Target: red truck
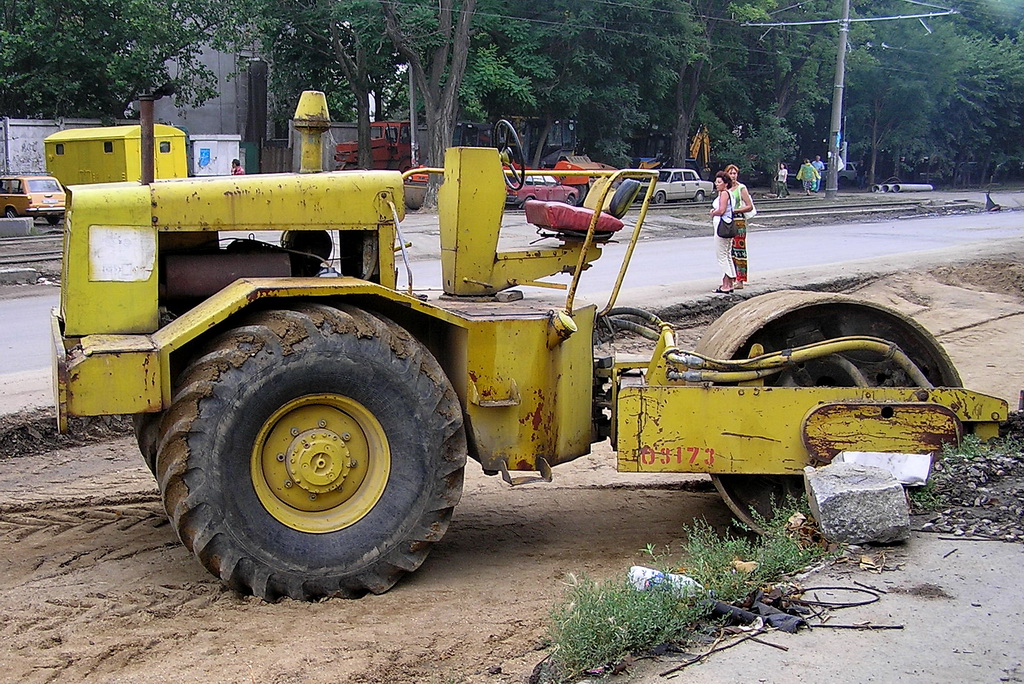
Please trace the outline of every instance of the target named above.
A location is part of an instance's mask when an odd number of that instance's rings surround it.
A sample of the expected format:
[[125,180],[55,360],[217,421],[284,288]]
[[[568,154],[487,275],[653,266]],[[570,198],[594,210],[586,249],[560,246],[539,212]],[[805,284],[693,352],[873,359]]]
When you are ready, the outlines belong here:
[[[372,168],[376,169],[405,171],[412,167],[411,128],[409,121],[382,121],[370,123]],[[358,168],[358,141],[337,143],[335,153],[336,169],[341,170]]]

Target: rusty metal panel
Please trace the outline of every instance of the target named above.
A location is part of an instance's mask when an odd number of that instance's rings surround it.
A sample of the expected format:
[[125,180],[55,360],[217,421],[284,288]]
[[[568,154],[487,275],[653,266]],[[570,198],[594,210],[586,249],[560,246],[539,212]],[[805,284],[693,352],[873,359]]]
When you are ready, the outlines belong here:
[[69,414],[81,416],[149,412],[161,409],[161,390],[159,360],[156,347],[148,336],[95,335],[84,338],[67,353],[67,375],[65,388]]
[[452,380],[466,409],[468,434],[474,451],[485,470],[500,470],[503,460],[509,470],[536,470],[541,458],[553,466],[589,452],[592,434],[592,414],[593,366],[591,338],[593,327],[594,307],[577,310],[574,316],[579,331],[552,349],[548,345],[549,315],[500,319],[477,318],[466,321],[467,331],[465,343],[450,351],[461,358],[440,361],[447,368],[463,364],[465,377]]
[[[922,412],[934,420],[937,415],[951,415],[965,424],[964,431],[980,432],[1006,418],[1007,408],[1005,401],[962,389],[793,387],[644,386],[641,378],[623,378],[615,399],[618,469],[633,472],[683,472],[767,474],[797,473],[812,460],[803,439],[805,419],[820,406],[830,404],[855,405],[862,414],[877,405],[880,417],[884,408],[920,404]],[[906,450],[911,429],[904,423],[893,425],[889,451]],[[846,439],[846,449],[871,450],[881,442],[866,430],[862,449],[855,432]],[[935,442],[930,432],[921,438],[923,451]]]
[[340,172],[301,174],[262,174],[159,181],[150,186],[152,194],[152,223],[161,231],[233,231],[366,229],[394,221],[393,203],[400,221],[404,216],[402,175],[396,171],[346,171]]
[[158,325],[156,230],[151,225],[148,190],[134,184],[101,184],[76,187],[70,194],[69,212],[66,222],[61,294],[61,312],[64,323],[64,334],[71,337],[102,333],[122,334],[153,332]]
[[818,463],[830,463],[839,452],[850,450],[908,453],[933,453],[941,450],[943,443],[958,443],[963,435],[963,426],[953,411],[944,406],[927,403],[891,403],[879,404],[833,403],[816,407],[809,412],[803,423],[803,442],[812,460]]

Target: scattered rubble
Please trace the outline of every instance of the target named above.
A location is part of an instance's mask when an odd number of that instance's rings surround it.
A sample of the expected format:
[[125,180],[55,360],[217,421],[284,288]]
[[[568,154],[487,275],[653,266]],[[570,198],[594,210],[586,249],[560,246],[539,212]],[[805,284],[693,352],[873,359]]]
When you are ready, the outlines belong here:
[[[1017,542],[1024,542],[1024,450],[1019,441],[1010,440],[1001,448],[982,447],[972,451],[966,456],[955,456],[942,459],[935,464],[928,489],[911,497],[919,521],[914,525],[923,531],[945,533],[949,535]],[[1011,427],[1021,422],[1018,414],[1011,421]]]

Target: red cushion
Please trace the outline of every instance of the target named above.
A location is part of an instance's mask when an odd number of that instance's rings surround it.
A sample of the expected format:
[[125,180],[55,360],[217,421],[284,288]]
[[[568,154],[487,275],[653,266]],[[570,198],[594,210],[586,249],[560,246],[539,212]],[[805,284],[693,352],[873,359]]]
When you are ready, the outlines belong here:
[[[527,221],[534,225],[556,231],[572,231],[584,233],[588,230],[593,216],[593,210],[583,207],[579,207],[557,202],[546,202],[535,200],[528,200],[524,205]],[[595,233],[611,233],[620,230],[624,224],[620,219],[602,212],[595,229]]]

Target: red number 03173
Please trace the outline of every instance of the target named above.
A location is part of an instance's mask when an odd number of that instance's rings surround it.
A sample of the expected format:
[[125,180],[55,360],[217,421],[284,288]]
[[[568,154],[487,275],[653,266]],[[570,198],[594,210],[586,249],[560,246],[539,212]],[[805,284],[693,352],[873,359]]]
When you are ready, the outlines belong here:
[[643,446],[640,451],[640,462],[644,465],[652,465],[659,464],[665,466],[672,464],[681,464],[685,462],[692,466],[700,463],[706,466],[714,465],[715,458],[715,452],[713,448],[704,448],[693,446],[681,446],[673,448],[666,447],[656,450],[650,446]]

